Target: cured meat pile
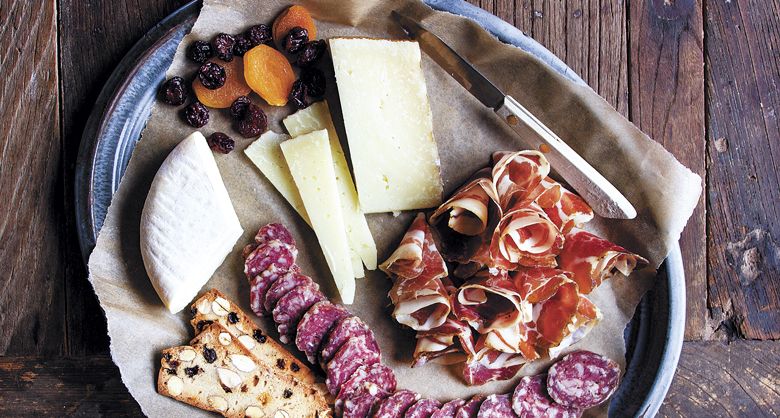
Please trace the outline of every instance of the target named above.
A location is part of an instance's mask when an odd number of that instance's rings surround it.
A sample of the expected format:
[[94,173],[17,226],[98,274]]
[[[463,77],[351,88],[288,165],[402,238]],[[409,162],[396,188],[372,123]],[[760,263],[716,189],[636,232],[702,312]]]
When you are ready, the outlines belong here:
[[423,212],[417,215],[398,247],[380,267],[394,280],[389,296],[394,308],[392,315],[400,323],[418,331],[413,366],[419,366],[435,358],[448,363],[463,362],[463,378],[470,385],[480,385],[490,381],[511,379],[527,363],[542,357],[557,357],[562,350],[583,338],[601,320],[601,312],[586,296],[604,281],[620,273],[627,276],[636,268],[648,264],[645,259],[614,244],[578,228],[593,218],[593,212],[583,199],[549,177],[550,166],[543,154],[536,151],[494,153],[492,166],[478,171],[427,219]]

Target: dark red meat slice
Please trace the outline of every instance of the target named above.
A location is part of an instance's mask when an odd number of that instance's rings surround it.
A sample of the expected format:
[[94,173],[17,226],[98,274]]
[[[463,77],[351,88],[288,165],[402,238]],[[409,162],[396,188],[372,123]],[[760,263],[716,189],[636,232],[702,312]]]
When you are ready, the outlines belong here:
[[273,240],[278,240],[292,247],[296,246],[295,240],[289,230],[281,224],[277,223],[272,223],[261,227],[255,237],[255,243],[260,244]]
[[379,363],[367,365],[362,365],[341,388],[336,398],[334,408],[336,416],[341,416],[345,418],[364,418],[368,416],[371,409],[377,402],[389,396],[395,390],[397,382],[392,369]]
[[421,399],[414,404],[405,412],[404,417],[407,418],[428,418],[432,416],[443,405],[438,400],[430,399]]
[[327,377],[326,380],[326,385],[329,391],[332,395],[336,395],[344,384],[361,365],[369,365],[380,361],[379,347],[374,339],[363,334],[362,336],[350,337],[328,363],[325,369]]
[[548,391],[553,400],[563,405],[579,409],[586,409],[599,405],[610,397],[618,387],[621,371],[619,365],[607,357],[588,351],[577,351],[569,354],[550,368],[548,372],[547,385]]
[[402,418],[409,407],[419,400],[420,395],[409,390],[401,390],[388,397],[381,401],[372,416],[374,418]]
[[512,409],[510,395],[508,394],[492,394],[487,396],[480,406],[477,416],[479,418],[515,418],[515,415]]
[[291,266],[295,264],[296,255],[297,251],[293,251],[289,246],[277,240],[273,240],[265,243],[254,249],[245,259],[245,267],[244,271],[247,277],[251,282],[257,275],[268,269],[271,265],[275,265],[277,269],[285,271],[289,270]]
[[269,288],[281,277],[290,272],[300,274],[300,268],[296,265],[289,267],[289,271],[286,266],[280,267],[275,264],[273,264],[264,271],[250,280],[250,305],[252,310],[259,316],[263,316],[269,314],[264,307],[265,298]]
[[366,336],[375,342],[373,333],[367,325],[359,318],[355,316],[351,316],[338,321],[331,331],[328,334],[321,346],[319,360],[320,358],[320,364],[324,370],[328,363],[347,340],[351,337],[362,336]]
[[516,387],[512,396],[512,409],[519,418],[555,417],[564,418],[575,418],[580,416],[581,412],[577,409],[571,408],[555,403],[547,394],[545,386],[546,384],[546,375],[524,376]]
[[464,405],[466,401],[462,399],[454,399],[444,404],[439,410],[432,414],[431,418],[454,418],[457,411],[460,407]]
[[294,288],[298,286],[310,283],[313,283],[311,278],[298,272],[292,272],[282,276],[269,287],[264,300],[264,308],[266,312],[272,312],[276,305],[279,299]]
[[455,418],[476,418],[478,414],[480,406],[485,399],[485,396],[481,395],[475,395],[470,399],[456,411]]
[[340,305],[334,304],[327,300],[323,300],[312,305],[304,315],[298,324],[295,342],[298,349],[305,353],[310,363],[314,364],[317,358],[317,354],[321,344],[328,332],[335,326],[336,322],[351,315],[347,309]]
[[316,303],[327,299],[319,290],[319,286],[315,283],[311,282],[294,288],[279,299],[273,311],[273,319],[277,326],[281,342],[286,344],[293,340],[296,332],[298,323],[308,309]]

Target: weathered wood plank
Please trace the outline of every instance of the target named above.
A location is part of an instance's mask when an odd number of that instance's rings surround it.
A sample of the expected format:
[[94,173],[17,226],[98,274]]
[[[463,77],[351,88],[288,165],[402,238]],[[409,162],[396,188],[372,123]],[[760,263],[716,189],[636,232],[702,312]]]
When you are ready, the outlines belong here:
[[780,343],[768,341],[738,341],[728,344],[712,341],[708,342],[685,342],[678,369],[666,399],[658,415],[664,417],[777,417],[780,413]]
[[780,49],[780,1],[707,2],[707,24],[708,162],[709,190],[708,194],[709,232],[707,247],[710,268],[709,283],[709,300],[714,319],[721,321],[730,337],[742,337],[752,339],[780,339],[780,212],[780,170],[780,128],[778,124],[780,65],[777,54]]
[[64,358],[44,360],[26,357],[0,357],[0,416],[81,416],[138,417],[143,416],[139,406],[131,396],[122,382],[117,368],[108,356],[95,356],[87,358]]
[[3,75],[0,79],[0,178],[0,354],[58,354],[64,350],[64,298],[61,278],[64,270],[61,237],[63,180],[59,175],[61,145],[58,120],[59,104],[57,60],[56,9],[54,0],[30,2],[26,1],[0,0],[0,61],[3,67]]
[[[630,3],[629,30],[629,58],[630,106],[631,120],[642,130],[661,143],[683,163],[705,179],[705,167],[704,72],[702,6],[700,0],[681,0],[674,2],[659,0],[644,0]],[[700,339],[707,334],[706,255],[704,195],[680,238],[687,282],[687,314],[686,339]]]
[[[68,215],[72,214],[73,191],[72,187],[77,153],[83,129],[92,107],[106,80],[124,55],[150,28],[187,1],[181,0],[174,1],[158,0],[118,0],[110,2],[87,2],[71,0],[60,0],[59,26],[61,43],[62,111],[65,167],[63,174]],[[74,219],[69,215],[65,235],[69,263],[65,278],[68,304],[67,308],[68,354],[77,355],[107,352],[108,340],[103,313],[89,283],[79,250]]]

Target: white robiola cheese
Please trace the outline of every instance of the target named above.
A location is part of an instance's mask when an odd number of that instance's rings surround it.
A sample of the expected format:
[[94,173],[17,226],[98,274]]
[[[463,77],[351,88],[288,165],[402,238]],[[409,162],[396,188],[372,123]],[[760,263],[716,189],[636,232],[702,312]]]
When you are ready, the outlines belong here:
[[361,207],[364,213],[390,212],[435,207],[441,203],[442,185],[440,174],[440,163],[432,126],[432,116],[421,66],[421,55],[418,42],[352,38],[334,38],[329,41],[356,183]]
[[341,202],[347,234],[352,251],[358,256],[357,265],[353,262],[353,269],[358,277],[362,277],[363,270],[360,261],[370,270],[376,269],[377,263],[377,251],[376,246],[364,214],[362,213],[355,186],[352,179],[346,157],[335,129],[327,102],[322,101],[316,103],[285,118],[283,122],[291,136],[295,137],[317,130],[323,129],[327,130]]
[[222,263],[243,232],[219,172],[211,150],[202,134],[196,131],[176,146],[159,168],[152,183],[143,208],[140,227],[140,245],[145,268],[158,295],[172,313],[179,312],[189,303]]
[[352,266],[350,249],[344,224],[338,187],[329,142],[327,130],[318,130],[281,143],[281,148],[310,220],[343,303],[348,304],[353,303],[355,290],[355,278]]

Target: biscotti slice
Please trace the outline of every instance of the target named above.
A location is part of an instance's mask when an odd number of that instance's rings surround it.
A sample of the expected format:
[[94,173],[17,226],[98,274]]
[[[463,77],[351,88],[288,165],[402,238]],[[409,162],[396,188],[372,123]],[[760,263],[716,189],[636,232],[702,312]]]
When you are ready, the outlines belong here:
[[202,409],[219,413],[226,417],[311,418],[330,417],[330,410],[324,398],[314,386],[302,382],[274,368],[258,362],[245,347],[230,337],[226,329],[217,323],[206,326],[190,345],[170,348],[163,351],[158,380],[159,393]]
[[230,338],[236,339],[250,351],[260,362],[284,372],[306,383],[314,383],[315,377],[311,370],[276,341],[263,333],[243,311],[216,289],[211,289],[195,301],[191,306],[192,317],[191,323],[197,335],[207,324],[218,323],[228,331]]

